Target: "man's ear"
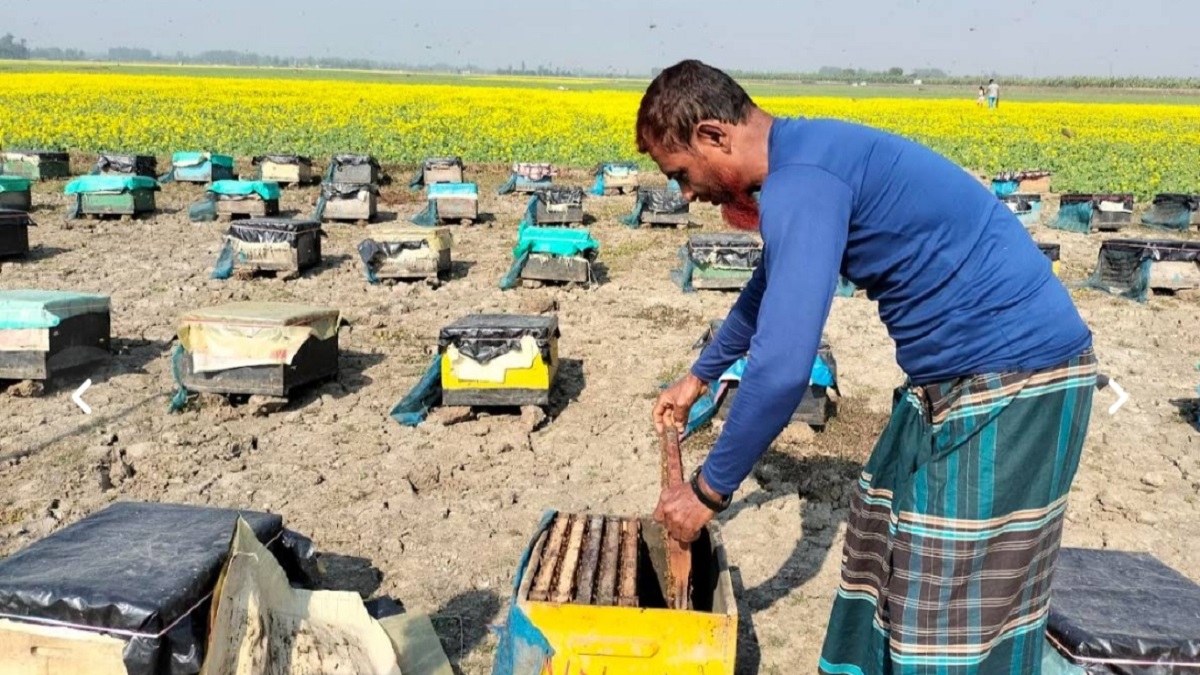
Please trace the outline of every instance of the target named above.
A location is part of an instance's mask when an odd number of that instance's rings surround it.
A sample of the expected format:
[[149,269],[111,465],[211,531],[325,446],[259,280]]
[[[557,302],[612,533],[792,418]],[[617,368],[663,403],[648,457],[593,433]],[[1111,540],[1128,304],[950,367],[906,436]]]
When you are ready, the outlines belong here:
[[731,138],[725,125],[719,121],[711,120],[704,120],[697,125],[695,133],[695,144],[699,147],[705,147],[719,149],[727,154],[731,149]]

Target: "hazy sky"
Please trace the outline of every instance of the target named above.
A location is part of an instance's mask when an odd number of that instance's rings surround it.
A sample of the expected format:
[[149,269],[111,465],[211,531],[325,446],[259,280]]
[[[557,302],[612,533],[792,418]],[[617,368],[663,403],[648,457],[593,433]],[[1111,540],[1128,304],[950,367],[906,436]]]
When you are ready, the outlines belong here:
[[[647,74],[651,68],[694,56],[726,69],[811,71],[825,64],[872,69],[940,67],[960,76],[990,72],[1032,75],[1200,75],[1200,2],[1189,0],[766,0],[752,1],[513,0],[363,0],[351,1],[305,0],[242,2],[207,0],[200,2],[105,3],[94,0],[5,0],[0,31],[11,31],[35,46],[74,47],[94,52],[114,46],[140,46],[167,53],[229,49],[287,56],[338,56],[413,63],[473,64],[488,68],[524,64]],[[536,19],[543,28],[528,27]]]

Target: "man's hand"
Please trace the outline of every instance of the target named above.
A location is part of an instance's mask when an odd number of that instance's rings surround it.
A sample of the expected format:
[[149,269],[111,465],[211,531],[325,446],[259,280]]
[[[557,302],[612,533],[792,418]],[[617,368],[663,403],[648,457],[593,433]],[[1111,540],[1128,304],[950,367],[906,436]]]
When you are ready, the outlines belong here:
[[666,428],[671,428],[681,432],[685,428],[691,407],[704,392],[707,385],[689,372],[672,385],[658,397],[653,413],[653,419],[657,433],[662,434]]
[[660,499],[654,515],[655,521],[663,525],[672,539],[687,543],[695,541],[699,536],[700,531],[716,514],[697,499],[688,482],[664,489],[660,495]]

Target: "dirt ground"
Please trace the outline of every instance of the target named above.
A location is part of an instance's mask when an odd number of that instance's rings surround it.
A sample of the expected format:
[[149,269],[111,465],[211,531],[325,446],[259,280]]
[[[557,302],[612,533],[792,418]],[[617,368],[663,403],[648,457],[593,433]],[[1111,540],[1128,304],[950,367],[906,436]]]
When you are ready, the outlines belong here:
[[[500,289],[525,198],[494,195],[503,173],[469,170],[468,179],[480,182],[484,224],[454,228],[454,279],[440,288],[366,284],[355,248],[365,233],[354,225],[327,225],[322,267],[294,280],[210,280],[224,225],[189,223],[185,208],[202,194],[199,186],[169,184],[159,196],[160,214],[131,222],[66,220],[61,180],[36,187],[32,256],[0,265],[0,288],[72,289],[112,294],[113,357],[107,365],[63,379],[35,398],[0,393],[0,555],[6,555],[116,500],[169,501],[275,511],[318,544],[329,572],[327,586],[396,598],[413,611],[432,613],[451,660],[465,673],[489,673],[496,639],[487,626],[502,619],[519,556],[544,509],[647,515],[658,497],[658,451],[648,415],[659,384],[684,372],[708,320],[723,317],[735,295],[715,292],[684,294],[668,279],[686,231],[626,228],[616,220],[632,208],[632,197],[588,198],[593,234],[601,243],[602,283],[591,289]],[[836,300],[826,332],[838,361],[843,391],[839,415],[822,434],[792,428],[775,445],[720,519],[737,582],[741,615],[740,673],[813,673],[836,583],[850,485],[888,413],[892,388],[903,379],[873,303],[861,296]],[[1200,582],[1200,434],[1182,416],[1200,382],[1200,298],[1157,296],[1145,305],[1091,291],[1073,292],[1093,331],[1102,368],[1132,395],[1129,403],[1112,417],[1106,411],[1116,394],[1100,391],[1066,526],[1066,545],[1149,551]],[[169,357],[178,317],[186,310],[239,299],[282,300],[337,306],[348,323],[340,332],[340,377],[296,396],[286,410],[262,418],[209,399],[177,415],[166,412],[173,388]],[[557,305],[562,369],[547,421],[533,429],[519,415],[499,414],[447,426],[432,418],[416,428],[400,427],[387,414],[427,368],[440,327],[471,311],[537,312]],[[1062,244],[1063,278],[1074,282],[1091,273],[1101,238],[1039,228],[1035,239]],[[423,206],[403,170],[394,170],[395,183],[383,188],[382,217],[405,220]],[[316,188],[285,189],[283,209],[308,213]],[[714,437],[710,432],[684,444],[687,467],[700,461]],[[69,396],[87,376],[94,381],[85,398],[95,412],[85,416]],[[715,210],[694,208],[698,228],[719,228]],[[591,177],[575,171],[558,180],[584,186]],[[1135,228],[1122,235],[1162,238],[1160,233]]]

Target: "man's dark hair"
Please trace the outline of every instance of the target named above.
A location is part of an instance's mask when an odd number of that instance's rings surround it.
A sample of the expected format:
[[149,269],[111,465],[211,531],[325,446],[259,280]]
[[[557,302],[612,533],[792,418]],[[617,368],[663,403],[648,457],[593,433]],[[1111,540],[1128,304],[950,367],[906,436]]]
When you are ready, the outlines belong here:
[[685,60],[664,70],[651,82],[642,99],[637,116],[636,136],[639,152],[647,153],[651,145],[660,145],[670,150],[689,147],[695,125],[704,120],[712,119],[732,124],[744,122],[754,104],[746,91],[724,72],[696,60]]

